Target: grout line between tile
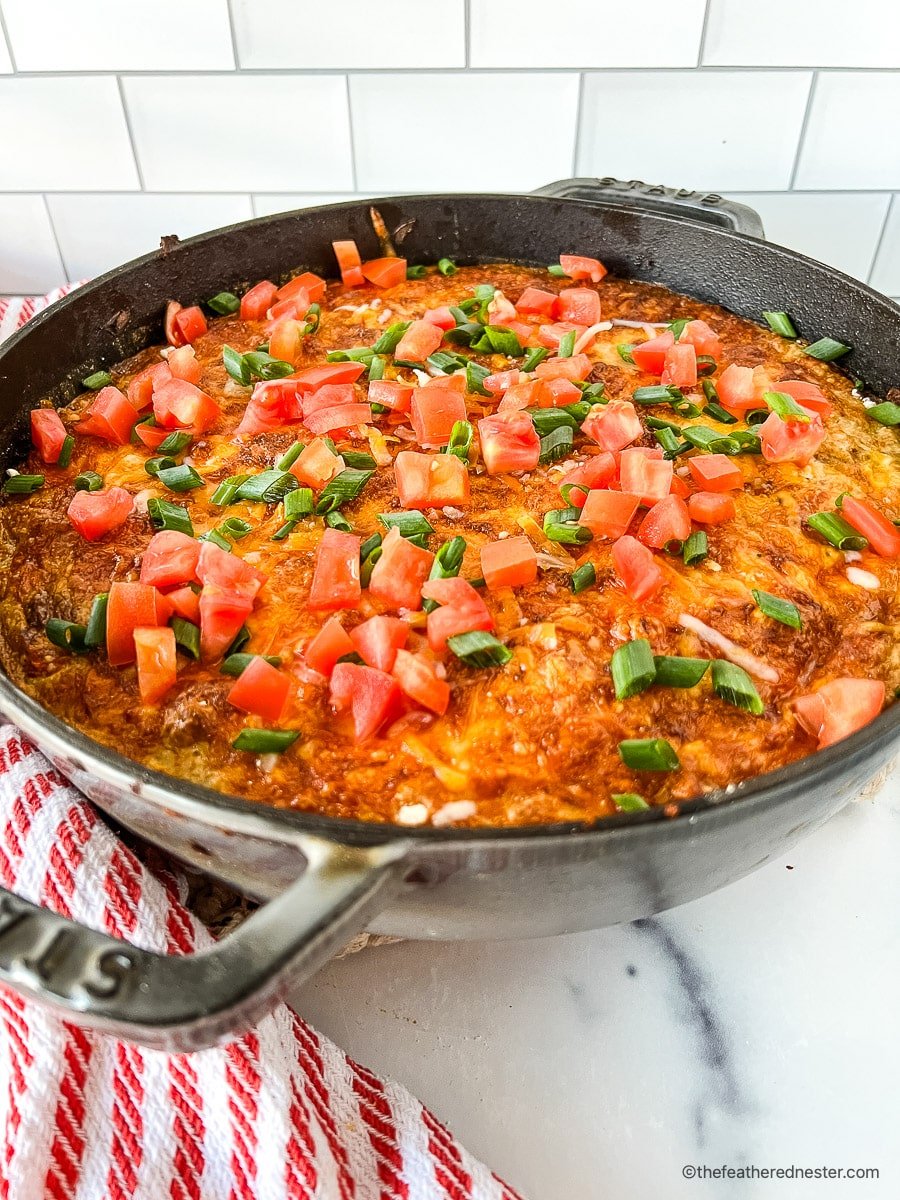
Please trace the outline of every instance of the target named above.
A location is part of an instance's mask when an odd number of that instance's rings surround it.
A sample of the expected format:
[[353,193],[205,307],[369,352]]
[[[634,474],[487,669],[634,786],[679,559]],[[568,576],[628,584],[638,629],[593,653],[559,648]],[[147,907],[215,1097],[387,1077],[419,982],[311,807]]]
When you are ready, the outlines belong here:
[[14,73],[18,73],[11,39],[8,32],[5,14],[0,5],[0,30],[6,43],[12,67]]
[[236,34],[232,2],[232,0],[225,0],[232,48],[232,52],[235,70],[240,71],[241,67],[239,52],[238,40]]
[[581,157],[584,109],[585,76],[582,72],[579,77],[574,138],[571,175],[574,179],[578,174],[578,164]]
[[67,281],[71,278],[68,268],[65,256],[62,249],[52,212],[49,205],[47,194],[42,194],[42,200],[50,225],[55,246],[58,254],[63,276],[63,281]]
[[471,56],[471,0],[464,0],[464,63],[467,70],[470,66]]
[[[357,188],[310,189],[302,188],[259,188],[236,191],[220,189],[189,188],[181,191],[170,188],[152,189],[143,192],[138,188],[111,188],[89,189],[84,187],[65,189],[44,188],[43,193],[47,195],[97,194],[102,195],[133,195],[175,196],[194,195],[201,196],[286,195],[320,196],[345,195],[352,200],[356,194],[363,198],[369,198],[375,193],[370,189]],[[718,190],[727,195],[770,196],[799,195],[900,195],[900,188],[895,190],[888,187],[872,188],[842,188],[784,189],[727,188]],[[413,189],[405,188],[392,193],[382,191],[380,195],[433,195],[442,189]],[[0,195],[33,195],[38,190],[34,187],[20,188],[5,188],[0,191]],[[447,189],[446,195],[456,194]]]
[[706,0],[706,2],[703,19],[696,66],[702,67],[705,54],[706,42],[711,6],[712,0]]
[[818,71],[813,73],[808,93],[807,100],[799,133],[796,152],[787,190],[793,190],[798,173],[803,152],[806,134],[814,102],[818,79]]
[[356,148],[352,98],[349,75],[345,79],[345,88],[349,137],[349,144],[351,163],[351,175],[352,191],[358,191],[358,180],[356,157]]
[[[697,72],[696,64],[660,66],[622,65],[600,66],[575,63],[566,66],[514,67],[503,66],[469,67],[267,67],[241,67],[232,70],[219,68],[124,70],[116,72],[114,68],[101,70],[16,71],[16,78],[52,78],[109,76],[117,73],[120,77],[223,76],[299,76],[336,75],[479,74],[574,74],[580,72],[596,74],[636,73],[640,74]],[[821,74],[879,74],[894,77],[897,71],[890,67],[791,65],[776,64],[732,65],[715,64],[703,66],[703,74],[782,74],[815,72]]]
[[131,120],[124,89],[122,77],[116,75],[116,82],[132,153],[134,163],[139,183],[139,189],[142,193],[146,190],[142,168],[135,144]]
[[894,207],[898,202],[896,193],[891,196],[885,211],[885,214],[881,229],[874,248],[869,268],[866,277],[866,282],[870,284],[875,270],[882,247],[885,242],[890,221]]

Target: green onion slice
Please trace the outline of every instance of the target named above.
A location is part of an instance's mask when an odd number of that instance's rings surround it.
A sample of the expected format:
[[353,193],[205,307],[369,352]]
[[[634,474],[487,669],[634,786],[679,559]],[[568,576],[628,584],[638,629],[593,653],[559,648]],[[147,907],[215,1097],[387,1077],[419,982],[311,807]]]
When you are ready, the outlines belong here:
[[620,700],[629,698],[644,690],[654,682],[656,673],[653,654],[649,643],[646,639],[638,638],[616,648],[612,656],[610,667],[616,698]]
[[572,450],[574,441],[572,428],[567,425],[560,425],[545,436],[540,439],[540,446],[539,463],[546,464],[558,461],[566,457]]
[[714,400],[705,406],[702,410],[702,414],[723,424],[737,424],[738,418],[734,416]]
[[570,330],[560,339],[557,354],[560,359],[571,357],[574,353],[574,349],[576,340],[576,335],[574,330]]
[[57,461],[56,465],[61,468],[66,468],[70,466],[75,444],[75,439],[73,435],[67,434],[63,441]]
[[434,532],[434,528],[419,510],[407,510],[398,512],[377,514],[377,519],[386,529],[397,528],[404,538],[423,535],[428,536]]
[[226,651],[224,657],[226,658],[235,653],[239,652],[249,642],[251,635],[248,627],[245,623],[241,628]]
[[346,467],[350,467],[357,470],[363,470],[374,472],[377,465],[374,458],[369,454],[364,452],[346,451],[340,452]]
[[148,516],[152,526],[157,529],[175,530],[193,537],[194,531],[190,515],[185,507],[160,498],[150,498],[147,503]]
[[438,260],[437,267],[439,272],[445,276],[452,276],[459,270],[454,261],[446,257],[444,257]]
[[233,749],[259,754],[278,753],[286,751],[299,737],[299,731],[293,730],[271,730],[255,728],[244,728],[232,742]]
[[648,810],[651,806],[639,795],[635,793],[612,793],[611,798],[621,812],[631,812]]
[[2,490],[7,494],[32,494],[44,486],[45,480],[45,475],[37,475],[17,474],[8,477],[4,482]]
[[466,363],[466,387],[468,392],[488,397],[492,394],[484,386],[484,380],[491,374],[490,369],[470,360]]
[[803,423],[810,423],[810,415],[802,409],[794,398],[785,392],[766,392],[763,398],[770,411],[775,412],[784,422],[790,419]]
[[300,487],[287,493],[283,500],[283,514],[286,521],[292,522],[312,514],[314,507],[314,498],[312,489],[305,487]]
[[[221,673],[238,678],[256,657],[261,657],[255,654],[239,652],[228,656],[220,665]],[[276,667],[280,667],[281,663],[280,656],[262,656],[266,662]]]
[[373,354],[392,354],[410,325],[409,320],[389,325],[374,344],[372,348]]
[[541,439],[561,427],[568,427],[571,432],[578,428],[578,423],[573,415],[564,408],[536,408],[525,410],[532,419],[535,429]]
[[528,373],[534,371],[539,364],[547,358],[549,354],[549,350],[544,347],[528,347],[521,367],[522,371]]
[[788,314],[784,312],[770,311],[763,311],[762,315],[771,330],[781,336],[792,340],[797,338],[798,334]]
[[697,658],[674,656],[656,656],[654,660],[656,671],[655,684],[662,687],[690,688],[696,686],[706,673],[712,660]]
[[668,324],[668,329],[673,333],[676,343],[680,339],[687,325],[691,322],[692,318],[681,318],[673,321]]
[[112,377],[107,371],[101,370],[91,374],[82,381],[83,386],[89,390],[97,391],[112,384]]
[[245,473],[231,476],[227,478],[218,485],[210,498],[210,503],[222,507],[229,505],[236,500],[240,488],[251,476]]
[[673,771],[681,767],[676,751],[666,739],[655,738],[653,739],[626,739],[619,743],[618,750],[623,763],[631,769],[638,771]]
[[799,610],[795,604],[764,591],[757,589],[752,589],[752,595],[759,609],[767,616],[785,625],[798,630],[802,627],[802,620]]
[[807,519],[806,524],[833,546],[843,551],[848,550],[860,551],[868,547],[868,540],[863,536],[840,515],[833,513],[818,512],[810,515]]
[[166,437],[157,449],[157,454],[164,456],[176,455],[184,451],[191,442],[192,436],[189,432],[183,431],[174,431],[166,436]]
[[887,401],[876,405],[866,410],[866,415],[884,426],[895,426],[900,425],[900,405]]
[[720,698],[733,705],[755,715],[761,715],[764,710],[764,705],[749,675],[741,668],[726,660],[717,659],[712,662],[711,675],[713,690]]
[[326,355],[326,361],[330,363],[335,362],[344,362],[351,361],[364,363],[368,368],[375,353],[374,347],[366,346],[356,347],[345,350],[329,351]]
[[176,615],[169,623],[175,635],[176,645],[197,661],[200,656],[200,630],[198,626],[184,618]]
[[420,279],[426,277],[427,273],[427,267],[423,265],[413,265],[407,267],[406,274],[406,279],[411,280]]
[[223,291],[210,298],[207,302],[207,306],[219,315],[230,315],[236,312],[240,309],[240,301],[238,297],[231,292]]
[[[465,538],[457,535],[443,544],[438,550],[431,568],[429,579],[441,579],[455,577],[459,575],[466,547]],[[425,599],[422,606],[425,612],[429,613],[438,607],[437,601]],[[364,543],[360,551],[365,550],[368,543]],[[379,538],[378,546],[380,550],[380,535],[373,535]]]
[[449,441],[445,449],[447,453],[459,458],[463,462],[468,464],[474,433],[473,427],[467,419],[454,422]]
[[105,645],[106,641],[106,623],[109,593],[100,593],[94,597],[85,630],[84,642],[87,647],[93,648]]
[[288,471],[284,471],[274,468],[246,478],[236,489],[235,495],[237,499],[255,502],[276,503],[283,499],[285,495],[299,487],[298,479]]
[[95,472],[91,471],[86,471],[77,475],[74,481],[74,487],[76,491],[97,491],[102,489],[104,482],[101,476]]
[[447,644],[456,656],[468,666],[480,668],[490,668],[505,665],[512,657],[512,652],[491,633],[484,631],[473,631],[452,636],[447,639]]
[[161,470],[175,467],[178,465],[173,458],[166,456],[154,456],[145,460],[144,465],[145,472],[152,477],[157,477]]
[[316,512],[321,515],[335,510],[358,496],[374,472],[365,470],[361,471],[350,468],[346,468],[327,484],[320,494],[316,508]]
[[223,361],[226,371],[231,378],[243,386],[249,386],[251,382],[251,376],[249,368],[241,354],[226,344],[223,348]]
[[191,466],[183,464],[160,469],[157,475],[158,480],[169,490],[180,493],[192,490],[204,486],[204,481],[197,471]]
[[469,360],[465,356],[452,352],[438,350],[427,357],[426,364],[444,374],[452,374],[457,371],[465,368]]
[[231,552],[231,544],[218,530],[214,528],[200,535],[198,539],[200,541],[211,542],[224,551]]
[[687,426],[681,430],[684,439],[692,445],[706,452],[733,455],[740,453],[740,443],[733,437],[704,426]]
[[84,625],[57,618],[51,618],[46,622],[45,631],[48,640],[57,647],[74,653],[81,654],[87,652],[90,648],[85,642],[86,629]]
[[634,362],[632,352],[633,346],[629,344],[617,344],[616,350],[620,358],[628,365],[635,365]]
[[547,270],[550,275],[557,278],[565,278],[566,274],[565,271],[559,263],[556,263],[548,265]]
[[339,509],[332,509],[324,514],[324,521],[326,526],[339,530],[345,533],[352,533],[352,527],[347,519]]
[[704,560],[708,554],[708,536],[706,531],[695,531],[685,540],[683,548],[683,558],[686,565],[690,566],[695,565]]
[[645,404],[663,404],[683,400],[684,396],[680,389],[671,385],[654,385],[637,388],[633,393],[633,398],[636,403]]
[[850,352],[851,348],[832,338],[826,336],[807,347],[804,353],[820,361],[833,361]]
[[573,572],[570,578],[570,582],[571,588],[574,594],[578,594],[596,583],[596,570],[593,563],[588,562],[581,565]]
[[305,444],[297,439],[277,461],[275,465],[276,469],[280,471],[288,471],[305,448]]

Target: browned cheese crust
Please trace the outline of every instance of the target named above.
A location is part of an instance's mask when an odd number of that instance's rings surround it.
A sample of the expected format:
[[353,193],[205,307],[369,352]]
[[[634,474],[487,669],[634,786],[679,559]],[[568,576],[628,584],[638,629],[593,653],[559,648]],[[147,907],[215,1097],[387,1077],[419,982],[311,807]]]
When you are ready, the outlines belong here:
[[[224,514],[207,503],[217,484],[232,473],[269,467],[304,430],[294,427],[236,442],[233,435],[250,393],[229,381],[222,364],[222,344],[249,351],[264,339],[263,325],[220,317],[194,347],[204,367],[200,386],[222,405],[223,419],[187,452],[206,487],[175,498],[144,472],[144,447],[117,447],[80,435],[69,469],[45,468],[34,456],[24,469],[47,474],[47,486],[30,497],[10,497],[0,508],[0,662],[15,683],[55,714],[99,742],[153,768],[266,804],[376,821],[395,821],[402,805],[422,803],[432,817],[449,801],[472,800],[476,810],[466,825],[502,825],[592,819],[615,811],[611,793],[638,792],[657,805],[680,801],[776,768],[815,751],[790,709],[791,698],[837,676],[852,675],[885,680],[890,698],[900,681],[898,645],[898,564],[866,551],[857,565],[879,577],[876,591],[849,582],[845,557],[802,526],[805,518],[847,490],[898,513],[897,432],[870,421],[848,378],[773,333],[722,310],[647,284],[608,278],[598,285],[604,317],[666,322],[681,317],[705,319],[723,340],[722,364],[766,365],[774,380],[797,378],[817,383],[835,405],[825,441],[808,468],[768,464],[755,455],[737,457],[746,487],[736,494],[737,519],[709,529],[710,555],[699,567],[659,553],[666,584],[652,601],[640,605],[626,596],[612,569],[609,542],[553,548],[555,556],[595,564],[598,584],[573,597],[566,572],[543,569],[533,585],[487,596],[500,636],[515,652],[502,670],[473,670],[450,658],[446,665],[453,698],[445,717],[411,712],[378,738],[355,745],[346,719],[332,715],[325,686],[304,670],[298,651],[325,619],[305,606],[322,520],[302,521],[284,542],[270,540],[281,523],[280,506],[240,503],[226,510],[254,526],[236,549],[269,577],[249,622],[251,651],[281,655],[297,684],[282,726],[301,731],[297,743],[274,762],[232,749],[231,742],[248,720],[224,699],[233,679],[180,655],[177,685],[156,708],[140,705],[134,668],[115,669],[99,654],[74,656],[49,644],[43,627],[50,616],[85,622],[93,596],[115,580],[137,580],[142,552],[153,533],[146,512],[136,511],[121,529],[92,545],[84,541],[66,519],[76,473],[90,469],[141,497],[166,496],[188,505],[197,534],[215,526]],[[551,291],[568,285],[531,268],[493,264],[409,282],[376,296],[371,288],[345,292],[331,283],[318,335],[309,337],[304,366],[323,362],[327,351],[375,341],[389,320],[419,317],[426,308],[460,302],[480,282],[494,283],[513,301],[529,283]],[[754,717],[715,697],[707,677],[693,690],[652,688],[621,703],[614,696],[608,664],[615,648],[633,637],[648,637],[655,654],[715,657],[717,652],[678,624],[681,612],[697,617],[774,667],[778,683],[755,679],[766,711]],[[520,534],[519,520],[560,506],[561,463],[518,477],[471,471],[472,504],[463,514],[425,511],[436,531],[431,547],[462,533],[469,544],[461,575],[480,576],[479,547],[502,533]],[[616,327],[598,336],[592,379],[603,379],[608,397],[630,399],[634,388],[659,382],[622,362],[615,346],[645,339],[643,331]],[[392,469],[381,468],[345,514],[362,537],[379,530],[376,513],[399,508]],[[619,761],[620,739],[666,737],[679,752],[680,771],[635,774]],[[803,616],[799,632],[764,616],[752,602],[751,587],[794,601]],[[119,386],[159,356],[153,348],[113,371]],[[344,614],[347,626],[382,609],[365,591],[359,613]],[[488,399],[470,394],[466,399],[473,422],[495,407]],[[85,395],[62,414],[67,424],[88,405]],[[424,617],[410,636],[410,649],[424,644]],[[510,366],[508,359],[480,357],[496,371]],[[641,408],[642,415],[672,416],[671,409]],[[397,439],[386,442],[393,454],[410,445]],[[344,447],[369,450],[359,439]],[[647,429],[641,444],[656,444]]]

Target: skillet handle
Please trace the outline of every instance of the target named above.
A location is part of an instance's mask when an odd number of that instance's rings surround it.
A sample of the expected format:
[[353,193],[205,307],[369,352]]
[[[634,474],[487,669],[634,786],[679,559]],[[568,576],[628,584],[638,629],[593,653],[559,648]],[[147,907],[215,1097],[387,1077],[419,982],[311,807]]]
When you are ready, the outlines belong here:
[[376,912],[398,886],[409,844],[397,841],[366,848],[347,847],[305,835],[298,842],[308,864],[302,876],[277,898],[264,906],[213,947],[188,956],[169,956],[143,950],[51,913],[0,888],[0,983],[51,1008],[68,1021],[155,1049],[184,1052],[208,1047],[243,1032],[271,1010],[291,985],[309,976]]
[[634,208],[659,212],[665,215],[682,217],[762,239],[765,235],[761,218],[752,208],[713,193],[671,188],[660,185],[650,185],[638,180],[621,181],[612,177],[594,178],[581,177],[555,181],[536,190],[534,194],[557,198],[583,200],[619,208]]

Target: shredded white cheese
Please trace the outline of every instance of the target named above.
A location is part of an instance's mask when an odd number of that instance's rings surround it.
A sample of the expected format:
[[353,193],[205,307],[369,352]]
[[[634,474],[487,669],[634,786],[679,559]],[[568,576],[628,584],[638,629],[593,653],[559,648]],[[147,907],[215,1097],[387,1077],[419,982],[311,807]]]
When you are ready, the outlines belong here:
[[749,651],[738,646],[722,634],[692,615],[683,613],[678,615],[678,621],[683,627],[692,631],[702,640],[715,647],[730,661],[762,679],[772,683],[778,682],[779,678],[778,672]]
[[428,809],[423,803],[413,803],[401,805],[397,813],[397,822],[402,825],[407,826],[418,826],[423,824],[427,821],[428,815]]
[[880,585],[880,581],[877,576],[872,573],[856,567],[851,566],[847,568],[846,574],[848,581],[857,586],[873,591],[878,589]]
[[466,819],[474,815],[477,812],[475,802],[468,800],[449,801],[436,811],[432,818],[432,823],[436,826],[442,826]]

